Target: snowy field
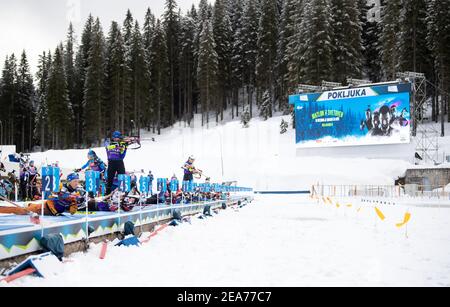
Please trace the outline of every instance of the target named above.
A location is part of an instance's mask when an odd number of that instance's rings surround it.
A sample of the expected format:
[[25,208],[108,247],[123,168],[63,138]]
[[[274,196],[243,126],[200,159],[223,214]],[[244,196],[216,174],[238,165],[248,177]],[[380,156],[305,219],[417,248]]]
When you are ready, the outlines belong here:
[[[72,262],[65,263],[57,275],[44,279],[28,277],[16,281],[7,286],[217,286],[450,286],[450,209],[395,206],[380,206],[387,218],[383,222],[374,215],[373,207],[366,206],[357,211],[356,206],[350,207],[319,204],[307,196],[293,195],[257,195],[254,202],[236,211],[230,208],[206,220],[193,218],[191,223],[166,228],[142,247],[114,247],[109,245],[106,259],[99,260],[100,245],[93,245],[87,254],[78,253],[68,257]],[[396,228],[394,222],[400,222],[401,214],[407,210],[412,214],[408,227],[408,237],[405,236],[405,228]]]
[[[209,128],[200,126],[201,118],[197,116],[191,127],[185,127],[183,123],[177,123],[171,128],[163,129],[161,136],[143,132],[141,149],[128,151],[125,163],[127,170],[152,170],[155,177],[170,177],[175,173],[179,179],[182,175],[181,167],[189,155],[193,154],[197,158],[194,164],[215,182],[237,180],[239,185],[252,187],[256,190],[308,190],[313,183],[321,182],[325,184],[363,184],[380,185],[393,184],[395,179],[404,174],[407,168],[411,166],[411,152],[398,154],[396,145],[377,147],[370,146],[337,148],[330,148],[311,154],[307,151],[302,155],[297,155],[295,141],[295,131],[290,128],[286,134],[279,134],[281,118],[290,121],[290,116],[274,117],[264,121],[257,118],[252,119],[249,128],[243,128],[239,121],[230,121],[223,124],[210,123]],[[83,165],[86,161],[87,148],[83,150],[52,150],[42,153],[33,153],[32,157],[38,165],[42,163],[59,161],[61,166],[68,172]],[[106,162],[105,148],[95,148],[98,155]],[[356,157],[350,153],[342,154],[346,150],[354,151],[356,149],[360,150]],[[379,157],[375,159],[363,158],[369,155]],[[388,156],[400,156],[396,159],[387,159]],[[319,154],[326,151],[326,155]],[[155,143],[150,138],[155,138]]]

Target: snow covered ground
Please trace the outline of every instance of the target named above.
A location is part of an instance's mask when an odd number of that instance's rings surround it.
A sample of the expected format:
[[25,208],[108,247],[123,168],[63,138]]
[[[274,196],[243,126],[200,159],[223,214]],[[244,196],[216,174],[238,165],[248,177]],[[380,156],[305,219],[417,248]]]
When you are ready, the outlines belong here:
[[[187,223],[177,227],[168,227],[141,247],[109,247],[105,260],[98,259],[101,245],[93,245],[89,252],[73,254],[57,275],[45,279],[26,277],[14,282],[9,286],[113,286],[319,286],[450,286],[450,209],[397,206],[380,206],[387,219],[383,221],[379,220],[370,206],[362,207],[358,212],[355,205],[351,207],[319,204],[306,196],[294,195],[257,195],[254,202],[236,211],[229,208],[206,220],[192,218],[192,224]],[[412,215],[408,228],[408,237],[405,236],[405,228],[396,228],[394,222],[400,222],[402,215],[407,209]]]
[[[163,130],[160,136],[149,133],[142,134],[142,148],[138,150],[129,150],[125,162],[127,170],[152,170],[156,177],[170,177],[175,173],[179,179],[182,175],[181,166],[190,154],[196,155],[196,166],[214,181],[229,180],[237,180],[241,186],[250,186],[257,190],[308,190],[313,183],[322,182],[326,184],[393,184],[395,179],[402,175],[411,164],[409,160],[411,152],[396,159],[385,159],[396,151],[396,147],[381,147],[365,146],[359,148],[358,156],[342,153],[352,148],[323,149],[324,155],[320,152],[312,154],[297,155],[295,144],[295,131],[290,128],[286,134],[280,134],[279,126],[282,118],[289,122],[291,116],[277,116],[264,121],[257,118],[252,119],[249,128],[243,128],[239,121],[232,121],[217,125],[212,122],[208,128],[200,126],[200,118],[196,117],[192,128],[184,127],[184,123],[176,123],[174,127]],[[81,167],[86,161],[87,150],[48,151],[43,153],[35,153],[31,156],[38,164],[57,161],[68,170]],[[96,151],[102,159],[106,160],[105,148],[95,148]],[[364,158],[365,154],[378,157],[374,159]],[[151,141],[152,136],[156,141]]]

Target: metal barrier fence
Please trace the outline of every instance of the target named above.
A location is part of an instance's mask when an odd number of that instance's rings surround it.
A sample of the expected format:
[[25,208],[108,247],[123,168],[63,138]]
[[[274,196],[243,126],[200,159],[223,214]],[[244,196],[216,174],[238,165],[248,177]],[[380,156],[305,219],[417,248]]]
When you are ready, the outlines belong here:
[[395,198],[399,198],[408,197],[422,199],[426,198],[429,199],[443,199],[450,200],[450,189],[446,190],[445,186],[437,186],[433,187],[414,184],[398,185],[319,185],[312,185],[311,192],[311,196],[349,197],[372,197]]

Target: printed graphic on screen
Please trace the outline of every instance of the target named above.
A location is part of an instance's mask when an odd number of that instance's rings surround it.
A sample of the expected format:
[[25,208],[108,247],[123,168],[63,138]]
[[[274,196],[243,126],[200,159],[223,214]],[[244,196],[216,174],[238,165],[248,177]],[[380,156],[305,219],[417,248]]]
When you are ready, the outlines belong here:
[[358,145],[393,144],[410,143],[410,84],[400,84],[398,85],[382,86],[348,89],[321,93],[294,95],[290,97],[290,102],[295,105],[296,135],[296,141],[297,147],[353,146]]

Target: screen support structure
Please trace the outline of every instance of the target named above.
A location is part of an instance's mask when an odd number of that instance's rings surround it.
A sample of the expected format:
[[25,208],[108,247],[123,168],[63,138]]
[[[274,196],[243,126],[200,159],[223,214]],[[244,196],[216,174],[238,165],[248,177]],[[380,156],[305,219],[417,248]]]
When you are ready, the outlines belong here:
[[[396,77],[411,83],[412,92],[411,95],[411,135],[415,143],[415,153],[416,161],[419,156],[423,163],[431,163],[438,164],[438,156],[439,146],[438,142],[439,136],[439,126],[432,121],[426,121],[427,119],[426,112],[428,107],[426,94],[427,88],[427,81],[425,75],[422,73],[406,71],[408,72],[397,72]],[[419,164],[418,161],[414,164]]]

